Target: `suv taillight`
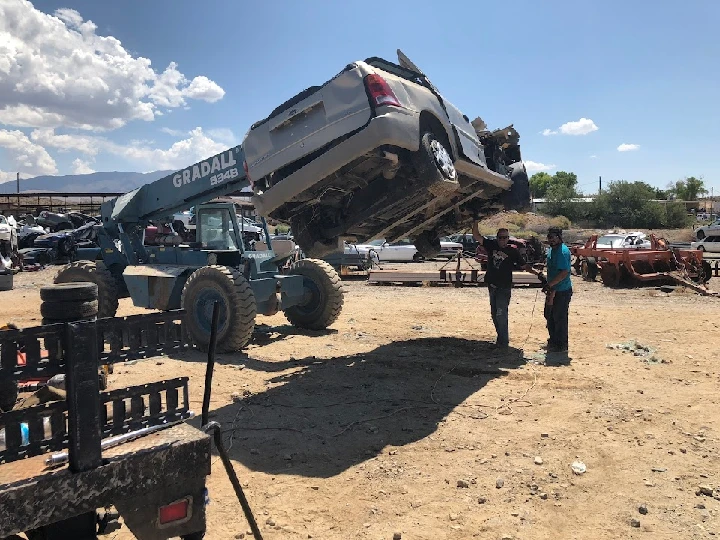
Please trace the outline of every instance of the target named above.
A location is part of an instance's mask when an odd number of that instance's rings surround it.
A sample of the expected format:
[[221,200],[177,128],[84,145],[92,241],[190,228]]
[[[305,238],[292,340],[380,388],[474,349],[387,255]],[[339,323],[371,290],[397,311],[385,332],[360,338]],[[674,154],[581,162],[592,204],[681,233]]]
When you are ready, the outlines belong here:
[[388,84],[380,75],[374,74],[370,74],[365,79],[365,84],[371,101],[374,106],[381,106],[385,105],[394,106],[400,106],[400,104],[392,90]]

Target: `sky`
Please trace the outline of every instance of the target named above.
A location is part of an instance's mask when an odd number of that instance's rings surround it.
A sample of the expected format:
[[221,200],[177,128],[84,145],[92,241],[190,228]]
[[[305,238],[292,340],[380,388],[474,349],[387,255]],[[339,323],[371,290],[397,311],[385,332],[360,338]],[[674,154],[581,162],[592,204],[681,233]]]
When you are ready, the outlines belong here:
[[513,124],[521,136],[521,153],[529,171],[574,171],[585,194],[595,193],[601,175],[604,187],[612,180],[644,181],[660,188],[688,176],[703,177],[706,185],[720,195],[720,40],[716,36],[720,15],[720,2],[694,0],[649,2],[565,0],[499,2],[398,0],[384,3],[321,0],[256,2],[175,0],[124,0],[118,3],[93,0],[0,0],[0,181],[14,180],[17,170],[25,178],[46,174],[79,174],[97,171],[149,171],[182,168],[241,142],[249,126],[296,93],[331,78],[351,62],[377,55],[396,62],[396,49],[402,49],[445,96],[471,119],[480,115],[492,129]]

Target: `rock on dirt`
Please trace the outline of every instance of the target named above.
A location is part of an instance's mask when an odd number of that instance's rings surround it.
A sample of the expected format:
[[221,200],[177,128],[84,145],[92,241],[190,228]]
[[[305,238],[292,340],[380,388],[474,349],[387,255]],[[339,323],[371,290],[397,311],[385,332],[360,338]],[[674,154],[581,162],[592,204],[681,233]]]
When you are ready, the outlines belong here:
[[706,484],[704,485],[700,485],[698,488],[697,492],[699,495],[703,495],[707,496],[712,497],[713,495],[714,490],[712,486]]
[[503,487],[504,485],[504,479],[502,478],[498,478],[496,481],[496,488],[499,489]]

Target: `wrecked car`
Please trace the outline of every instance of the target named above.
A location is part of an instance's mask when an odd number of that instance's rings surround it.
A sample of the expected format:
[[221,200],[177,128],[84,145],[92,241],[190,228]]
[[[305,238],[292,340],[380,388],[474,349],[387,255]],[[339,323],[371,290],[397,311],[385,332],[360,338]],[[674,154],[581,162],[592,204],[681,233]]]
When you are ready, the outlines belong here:
[[8,217],[0,214],[0,242],[5,250],[9,250],[11,252],[17,249],[18,243],[17,225],[12,216]]
[[361,241],[383,238],[390,242],[409,237],[423,257],[432,257],[441,251],[440,238],[468,226],[475,219],[506,209],[522,209],[530,205],[528,176],[520,156],[519,137],[513,126],[491,132],[480,118],[473,121],[452,105],[400,50],[398,65],[377,57],[351,63],[328,82],[308,88],[275,109],[267,118],[253,124],[243,140],[246,173],[254,191],[253,203],[260,215],[291,225],[296,240],[307,256],[318,257],[342,248],[342,239]]

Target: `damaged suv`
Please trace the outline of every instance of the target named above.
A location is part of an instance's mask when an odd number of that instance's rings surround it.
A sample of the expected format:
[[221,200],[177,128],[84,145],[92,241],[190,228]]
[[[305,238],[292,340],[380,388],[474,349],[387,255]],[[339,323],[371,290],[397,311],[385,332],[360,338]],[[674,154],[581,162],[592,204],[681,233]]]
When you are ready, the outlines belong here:
[[430,258],[440,251],[440,237],[470,225],[472,220],[505,209],[520,209],[530,206],[529,180],[520,156],[519,136],[512,126],[491,132],[479,117],[472,122],[441,95],[424,73],[398,49],[399,65],[377,58],[354,62],[325,84],[308,88],[275,109],[267,118],[252,125],[243,142],[246,172],[254,191],[253,202],[259,214],[291,225],[295,239],[307,256],[321,257],[337,249],[343,239],[364,241],[381,237],[391,242],[410,237],[421,255]]

